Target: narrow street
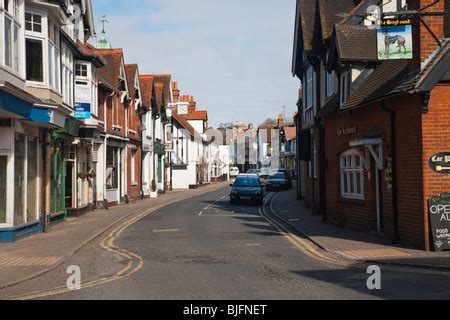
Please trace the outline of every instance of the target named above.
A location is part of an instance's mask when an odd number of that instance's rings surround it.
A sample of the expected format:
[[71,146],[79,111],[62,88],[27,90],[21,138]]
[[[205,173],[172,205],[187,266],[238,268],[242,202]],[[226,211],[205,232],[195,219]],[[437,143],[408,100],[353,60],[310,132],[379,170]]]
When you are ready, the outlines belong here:
[[[39,299],[258,299],[450,299],[450,281],[445,281],[450,273],[433,272],[381,266],[382,274],[382,290],[371,291],[367,289],[367,266],[359,265],[349,266],[327,256],[306,240],[294,235],[285,234],[261,216],[268,216],[272,222],[270,203],[275,194],[267,194],[265,208],[250,206],[231,206],[228,199],[229,187],[218,190],[170,205],[140,219],[133,219],[122,224],[76,254],[72,259],[56,270],[31,281],[0,291],[0,298]],[[67,268],[71,265],[81,266],[82,290],[71,291],[66,288]]]

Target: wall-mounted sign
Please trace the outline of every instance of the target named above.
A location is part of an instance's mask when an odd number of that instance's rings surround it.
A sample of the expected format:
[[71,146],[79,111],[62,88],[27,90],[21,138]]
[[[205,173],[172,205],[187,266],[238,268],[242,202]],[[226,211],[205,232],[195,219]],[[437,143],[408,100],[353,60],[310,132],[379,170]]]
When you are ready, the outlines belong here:
[[441,152],[443,153],[436,154],[431,157],[429,163],[431,169],[436,172],[442,174],[450,174],[450,152]]
[[88,82],[77,81],[75,87],[75,106],[74,117],[78,119],[91,119],[91,87]]
[[450,193],[446,193],[439,196],[433,198],[429,200],[429,211],[431,226],[431,230],[433,237],[435,250],[438,251],[450,250]]
[[409,19],[385,19],[380,21],[377,30],[378,56],[378,60],[388,60],[409,59],[413,59],[413,44],[411,20]]
[[354,126],[343,128],[341,128],[337,130],[337,136],[339,137],[351,135],[356,134],[358,132],[358,128],[356,125]]

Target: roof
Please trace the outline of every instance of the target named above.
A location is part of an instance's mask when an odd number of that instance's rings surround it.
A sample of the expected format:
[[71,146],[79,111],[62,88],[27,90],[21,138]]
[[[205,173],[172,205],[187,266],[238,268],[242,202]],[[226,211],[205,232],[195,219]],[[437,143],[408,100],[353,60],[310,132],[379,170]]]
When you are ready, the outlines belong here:
[[319,111],[317,115],[319,117],[332,113],[339,109],[339,96],[336,94],[326,101],[324,105]]
[[312,43],[314,32],[314,24],[316,4],[316,0],[298,0],[298,10],[302,31],[302,38],[304,50],[308,51],[312,50]]
[[144,107],[151,108],[152,104],[152,100],[154,87],[154,80],[153,76],[149,75],[140,75],[139,80],[140,78],[141,88],[142,102],[144,106]]
[[335,24],[338,23],[344,19],[346,14],[352,11],[355,7],[353,0],[318,0],[320,12],[322,31],[323,38],[328,38],[333,31]]
[[104,80],[110,84],[117,90],[119,90],[120,69],[122,65],[123,59],[123,49],[96,49],[93,51],[97,54],[102,56],[106,62],[105,67],[99,69],[99,74]]
[[365,26],[345,25],[336,24],[336,44],[339,57],[339,60],[344,61],[378,61],[377,46],[377,33],[376,29],[369,28]]
[[196,132],[194,128],[189,123],[189,122],[180,115],[176,113],[173,113],[173,119],[175,119],[184,129],[188,130],[189,133],[193,136],[194,136]]
[[343,107],[344,109],[351,108],[366,104],[391,94],[394,89],[403,81],[408,72],[407,68],[408,64],[408,60],[389,60],[383,62],[372,72],[361,86],[346,102]]
[[284,130],[286,138],[287,141],[291,141],[296,139],[297,135],[297,128],[295,127],[285,127]]
[[136,93],[134,89],[136,78],[137,73],[138,75],[138,65],[136,64],[127,64],[126,66],[125,64],[125,69],[127,80],[128,86],[130,93],[130,97],[131,99],[135,99],[136,97]]
[[186,115],[183,115],[184,118],[188,120],[200,120],[207,121],[208,119],[208,112],[206,111],[195,111],[197,110],[190,112]]

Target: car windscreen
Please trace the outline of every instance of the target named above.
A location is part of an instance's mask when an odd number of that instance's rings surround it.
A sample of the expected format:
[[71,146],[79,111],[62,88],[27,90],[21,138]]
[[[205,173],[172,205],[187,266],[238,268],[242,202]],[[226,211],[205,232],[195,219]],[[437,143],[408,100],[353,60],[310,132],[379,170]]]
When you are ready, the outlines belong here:
[[268,180],[276,180],[285,179],[285,174],[283,173],[278,173],[274,175],[273,175],[268,178]]
[[234,187],[260,187],[260,183],[259,179],[255,178],[239,178],[235,180]]

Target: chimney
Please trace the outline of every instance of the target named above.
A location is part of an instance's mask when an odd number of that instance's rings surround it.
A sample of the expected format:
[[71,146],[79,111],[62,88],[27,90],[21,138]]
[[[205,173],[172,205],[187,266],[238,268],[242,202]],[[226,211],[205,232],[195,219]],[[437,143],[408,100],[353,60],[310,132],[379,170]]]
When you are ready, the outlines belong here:
[[280,128],[284,127],[284,116],[281,114],[280,113],[278,117],[278,121],[277,124],[278,122],[278,127]]
[[172,87],[173,97],[174,103],[176,103],[180,102],[180,89],[179,91],[177,82],[172,82]]
[[189,96],[189,113],[191,113],[195,111],[196,110],[196,106],[195,97],[193,96]]
[[[422,63],[431,57],[431,56],[439,46],[433,36],[421,22],[418,18],[417,21],[413,23],[413,44],[414,64],[417,68]],[[446,34],[445,27],[450,21],[443,21],[450,18],[448,15],[440,16],[439,15],[435,16],[423,16],[424,21],[429,25],[433,33],[440,39],[445,36],[450,36],[450,34]],[[435,0],[407,0],[409,10],[418,10],[428,5],[432,4]],[[425,12],[445,12],[450,10],[450,6],[448,1],[441,1],[426,9]]]

